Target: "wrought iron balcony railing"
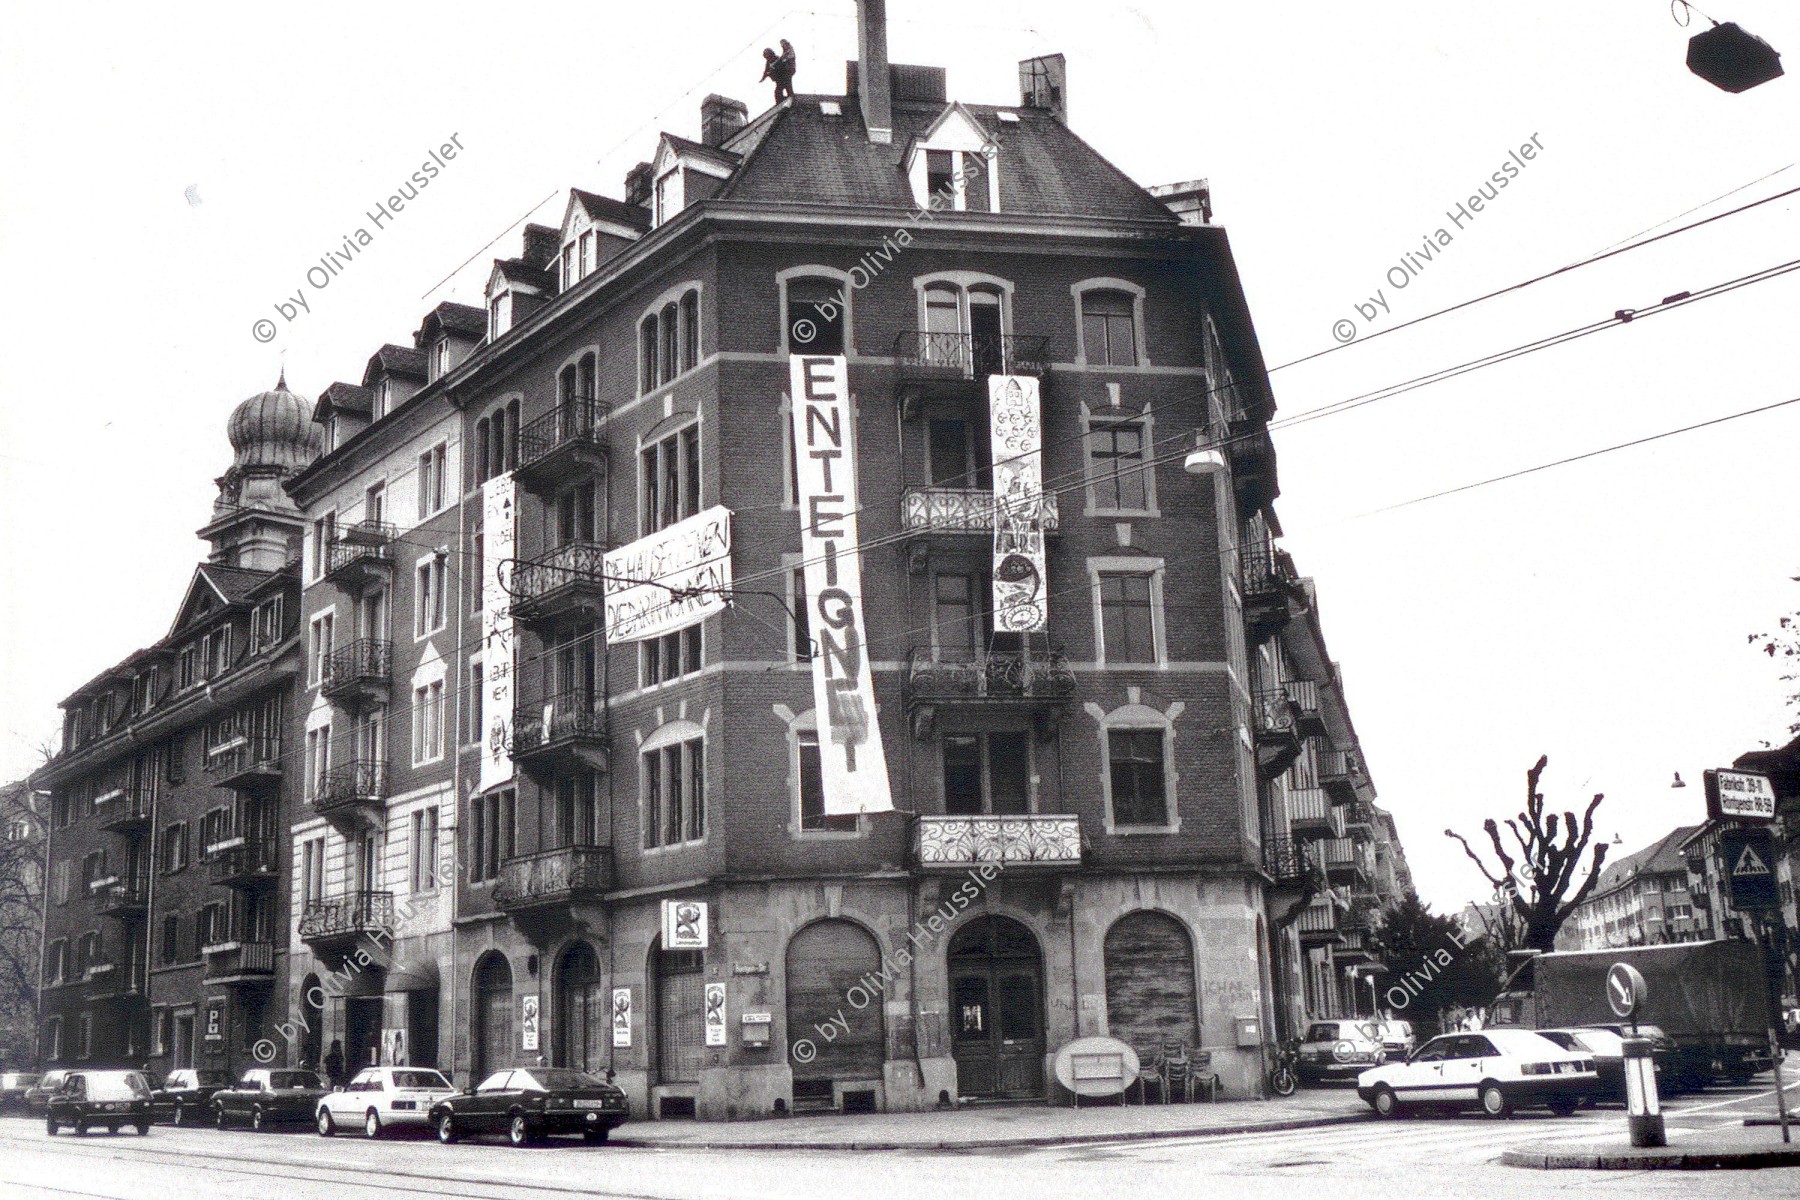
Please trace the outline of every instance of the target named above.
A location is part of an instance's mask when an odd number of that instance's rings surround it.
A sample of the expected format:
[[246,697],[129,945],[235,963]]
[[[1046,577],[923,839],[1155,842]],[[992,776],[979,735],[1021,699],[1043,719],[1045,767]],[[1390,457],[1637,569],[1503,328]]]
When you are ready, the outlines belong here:
[[224,849],[209,860],[210,879],[213,883],[230,886],[274,881],[280,865],[280,843],[274,838],[258,837]]
[[1302,733],[1310,734],[1323,732],[1323,711],[1321,707],[1320,688],[1316,681],[1303,679],[1288,680],[1283,686],[1289,700]]
[[610,847],[588,846],[570,846],[514,857],[503,862],[493,894],[497,906],[506,911],[520,911],[541,907],[565,905],[576,899],[601,895],[613,886],[612,855]]
[[390,642],[379,639],[359,639],[334,651],[328,661],[325,676],[321,681],[321,691],[329,697],[340,697],[358,693],[386,691],[392,671],[392,651]]
[[115,881],[99,891],[97,897],[98,910],[104,915],[125,918],[142,914],[147,907],[148,897],[147,881],[141,879]]
[[588,542],[571,542],[556,548],[534,560],[518,563],[511,574],[509,587],[512,598],[512,616],[521,620],[546,619],[560,615],[574,608],[594,608],[602,601],[605,546]]
[[383,759],[356,759],[330,768],[321,779],[314,798],[314,808],[323,813],[343,807],[378,804],[386,799],[389,783],[389,764]]
[[909,654],[905,691],[909,703],[1002,702],[1029,701],[1051,703],[1067,700],[1076,691],[1076,679],[1061,651],[1039,654],[1015,653],[988,653],[966,661],[936,659],[928,648],[915,648]]
[[147,825],[154,802],[154,790],[145,786],[128,785],[111,789],[95,799],[94,812],[101,827],[108,830],[124,832]]
[[374,933],[385,935],[391,933],[394,922],[394,897],[390,891],[359,891],[331,898],[315,900],[305,906],[299,924],[299,935],[303,940],[316,941],[357,937]]
[[529,486],[559,482],[573,472],[584,469],[605,458],[608,446],[603,426],[610,413],[610,404],[589,398],[578,398],[562,402],[543,415],[523,425],[519,431],[519,478]]
[[[971,534],[992,534],[994,527],[995,499],[991,490],[938,487],[914,487],[907,490],[901,498],[901,527],[908,532]],[[1042,521],[1046,532],[1054,532],[1059,526],[1059,501],[1054,493],[1043,495],[1041,502]]]
[[1047,336],[1011,334],[978,334],[959,332],[910,331],[898,335],[895,345],[895,356],[902,378],[957,376],[970,379],[995,374],[1043,376],[1049,371]]
[[371,577],[371,573],[389,574],[393,567],[392,544],[398,535],[397,528],[388,522],[366,521],[345,528],[328,548],[325,579],[358,587]]
[[1326,790],[1334,804],[1347,804],[1356,800],[1356,788],[1361,775],[1361,768],[1354,751],[1327,749],[1319,754],[1319,773],[1321,786]]
[[918,862],[922,868],[962,868],[988,863],[1006,867],[1079,865],[1082,859],[1082,844],[1077,816],[1031,814],[1027,815],[922,815],[917,818],[915,844]]
[[1277,884],[1290,886],[1301,883],[1311,874],[1312,864],[1305,847],[1295,839],[1283,837],[1264,840],[1262,848],[1262,868]]
[[608,738],[607,709],[604,695],[578,690],[572,690],[545,697],[523,697],[515,706],[512,730],[512,754],[515,759],[526,758],[537,752],[577,744],[604,746]]
[[1255,731],[1260,738],[1280,740],[1297,739],[1298,733],[1295,710],[1286,690],[1280,687],[1260,689],[1253,697]]

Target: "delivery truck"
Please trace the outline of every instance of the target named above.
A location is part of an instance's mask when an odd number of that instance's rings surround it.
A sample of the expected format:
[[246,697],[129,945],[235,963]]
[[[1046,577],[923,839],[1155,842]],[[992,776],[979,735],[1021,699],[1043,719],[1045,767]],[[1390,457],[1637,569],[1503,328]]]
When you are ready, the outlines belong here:
[[1658,1049],[1664,1076],[1683,1088],[1699,1088],[1716,1079],[1739,1083],[1772,1066],[1768,988],[1762,949],[1744,940],[1716,940],[1596,951],[1538,953],[1523,960],[1492,1007],[1491,1025],[1548,1029],[1587,1026],[1630,1027],[1609,1006],[1605,988],[1606,974],[1614,963],[1628,963],[1643,974],[1648,995],[1633,1017],[1637,1023],[1657,1027],[1667,1040]]

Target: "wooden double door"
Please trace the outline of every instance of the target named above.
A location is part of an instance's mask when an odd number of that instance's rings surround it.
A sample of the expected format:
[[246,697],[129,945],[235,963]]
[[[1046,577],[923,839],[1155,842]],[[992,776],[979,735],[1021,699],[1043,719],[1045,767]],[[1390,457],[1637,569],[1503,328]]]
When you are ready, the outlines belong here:
[[1044,1094],[1043,1066],[1045,1047],[1042,959],[1035,938],[1024,926],[1006,917],[987,916],[970,923],[953,938],[948,954],[953,1057],[958,1067],[958,1091],[965,1096],[1005,1098],[1035,1098]]

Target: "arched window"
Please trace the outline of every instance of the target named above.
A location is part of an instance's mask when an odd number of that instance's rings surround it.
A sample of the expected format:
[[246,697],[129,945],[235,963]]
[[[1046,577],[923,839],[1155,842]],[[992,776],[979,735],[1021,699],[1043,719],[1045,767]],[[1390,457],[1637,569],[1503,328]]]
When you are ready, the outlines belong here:
[[507,409],[503,406],[495,411],[492,417],[492,434],[490,446],[489,476],[494,477],[504,472],[507,442],[510,435]]
[[579,362],[574,396],[581,401],[588,402],[595,400],[597,395],[596,382],[597,363],[595,354],[590,352],[583,355]]
[[680,300],[681,346],[681,371],[689,370],[697,365],[700,357],[699,296],[698,291],[688,291]]
[[1078,293],[1083,351],[1086,363],[1091,366],[1139,366],[1140,352],[1137,324],[1137,296],[1123,288],[1091,287]]
[[921,325],[919,354],[923,365],[953,367],[975,375],[1007,372],[1012,367],[1006,336],[1008,325],[1006,286],[1000,281],[959,275],[955,278],[930,280],[920,289]]
[[1144,1063],[1154,1062],[1164,1048],[1179,1043],[1192,1051],[1200,1045],[1193,943],[1182,923],[1165,913],[1141,909],[1123,916],[1111,926],[1104,939],[1105,980],[1108,1027],[1112,1036],[1133,1046]]
[[658,386],[659,380],[657,356],[659,347],[658,318],[656,314],[650,314],[643,319],[640,326],[639,364],[640,368],[639,388],[640,394],[652,391]]
[[514,470],[518,464],[518,443],[521,409],[521,401],[515,398],[505,406],[508,418],[506,429],[504,470]]
[[659,384],[673,380],[679,371],[679,326],[680,322],[679,309],[676,303],[670,302],[663,307],[660,314]]
[[473,458],[476,477],[474,482],[479,485],[489,478],[491,426],[490,418],[484,417],[476,423],[476,452]]
[[821,276],[801,276],[785,280],[783,287],[785,298],[784,326],[787,352],[794,353],[834,355],[846,353],[850,288],[836,278]]

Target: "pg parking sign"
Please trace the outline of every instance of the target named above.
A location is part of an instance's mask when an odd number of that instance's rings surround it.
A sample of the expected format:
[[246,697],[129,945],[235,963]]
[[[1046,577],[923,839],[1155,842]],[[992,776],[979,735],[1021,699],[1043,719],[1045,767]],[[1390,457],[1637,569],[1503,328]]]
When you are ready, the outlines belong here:
[[1779,900],[1774,867],[1776,862],[1772,833],[1766,829],[1729,829],[1720,831],[1720,846],[1725,871],[1729,881],[1731,906],[1742,912],[1770,911],[1778,908]]

